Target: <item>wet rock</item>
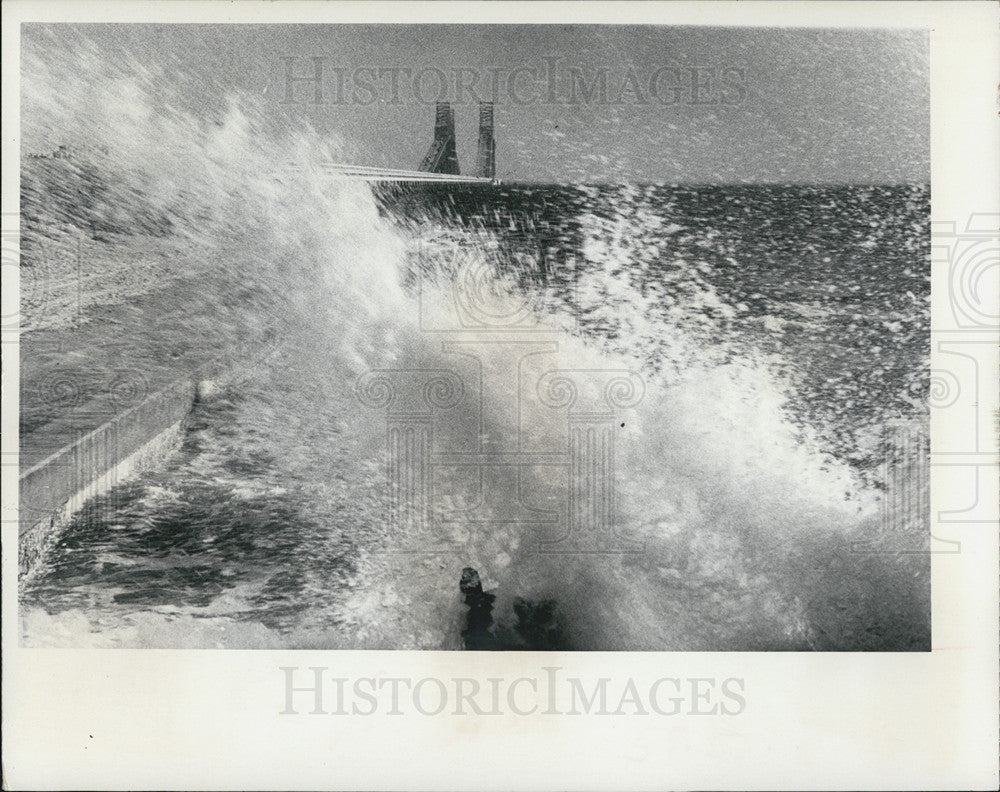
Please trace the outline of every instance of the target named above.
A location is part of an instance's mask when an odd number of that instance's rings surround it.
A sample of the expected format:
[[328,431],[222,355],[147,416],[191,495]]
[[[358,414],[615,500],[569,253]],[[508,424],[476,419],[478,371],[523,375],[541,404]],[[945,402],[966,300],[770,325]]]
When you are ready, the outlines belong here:
[[492,610],[495,596],[484,591],[478,572],[469,566],[463,569],[460,584],[460,590],[469,609],[466,627],[461,633],[467,650],[488,650],[496,648],[494,637],[490,630],[493,624]]
[[537,603],[517,597],[514,602],[513,609],[517,618],[516,632],[524,644],[524,649],[537,651],[564,650],[571,648],[558,616],[557,605],[554,600],[542,600]]
[[527,650],[536,651],[569,650],[571,646],[560,620],[556,601],[549,599],[536,602],[518,597],[514,599],[513,610],[516,621],[512,626],[508,617],[507,624],[495,621],[493,611],[495,595],[484,590],[479,573],[471,567],[466,567],[462,573],[459,586],[465,602],[469,609],[465,628],[461,633],[466,650]]

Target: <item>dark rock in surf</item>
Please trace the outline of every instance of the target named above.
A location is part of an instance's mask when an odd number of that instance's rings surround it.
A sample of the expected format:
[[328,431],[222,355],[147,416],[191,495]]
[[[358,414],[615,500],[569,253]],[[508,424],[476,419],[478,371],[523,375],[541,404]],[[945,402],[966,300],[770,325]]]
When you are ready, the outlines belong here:
[[537,651],[566,650],[570,647],[559,619],[555,600],[542,600],[536,603],[519,597],[514,600],[513,609],[517,618],[516,633],[524,644],[524,649]]
[[475,569],[467,567],[463,570],[460,582],[460,590],[469,609],[465,629],[461,632],[466,650],[490,650],[494,651],[515,650],[543,651],[566,650],[571,648],[560,620],[556,600],[543,600],[535,602],[518,597],[514,600],[513,607],[516,624],[494,622],[493,610],[495,595],[483,590],[480,576]]
[[461,633],[467,650],[485,650],[496,649],[495,640],[491,630],[493,623],[492,609],[495,596],[483,591],[482,584],[478,573],[475,569],[467,567],[463,569],[460,584],[460,590],[464,596],[465,603],[469,608],[466,627]]

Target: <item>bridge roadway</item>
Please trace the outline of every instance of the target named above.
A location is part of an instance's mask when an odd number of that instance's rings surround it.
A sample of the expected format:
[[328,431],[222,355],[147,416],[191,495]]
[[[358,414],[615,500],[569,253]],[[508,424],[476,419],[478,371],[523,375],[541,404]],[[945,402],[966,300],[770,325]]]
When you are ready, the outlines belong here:
[[[344,179],[378,182],[432,182],[477,183],[490,184],[496,181],[489,178],[464,175],[443,174],[423,171],[411,171],[396,169],[388,169],[365,166],[325,162],[318,165],[317,169],[328,175]],[[294,169],[302,169],[302,165],[295,165]]]

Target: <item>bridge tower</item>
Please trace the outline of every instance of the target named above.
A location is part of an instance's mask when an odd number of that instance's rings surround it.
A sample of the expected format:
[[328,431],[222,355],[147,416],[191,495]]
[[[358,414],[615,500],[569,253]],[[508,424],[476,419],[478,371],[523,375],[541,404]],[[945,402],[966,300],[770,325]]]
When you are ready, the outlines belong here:
[[460,173],[455,140],[455,132],[454,111],[447,102],[438,102],[436,106],[434,139],[428,152],[421,163],[420,170],[426,172],[457,175]]
[[494,129],[494,106],[492,102],[481,102],[479,108],[479,132],[477,166],[476,176],[495,179],[495,152]]

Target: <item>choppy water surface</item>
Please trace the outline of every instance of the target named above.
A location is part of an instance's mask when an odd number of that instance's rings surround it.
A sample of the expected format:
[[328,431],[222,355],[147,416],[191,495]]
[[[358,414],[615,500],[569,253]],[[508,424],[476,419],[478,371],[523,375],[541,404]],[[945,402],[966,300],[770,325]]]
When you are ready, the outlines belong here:
[[[290,142],[264,140],[249,109],[235,109],[219,124],[201,125],[149,98],[151,114],[103,115],[82,100],[49,107],[46,86],[72,77],[35,63],[37,94],[26,105],[99,140],[115,137],[116,157],[90,156],[86,174],[76,164],[28,163],[26,236],[44,240],[56,220],[113,259],[160,240],[173,251],[173,274],[196,299],[123,294],[91,309],[88,332],[103,356],[154,354],[200,328],[252,350],[236,375],[192,413],[181,451],[161,470],[121,486],[78,516],[21,589],[22,641],[31,645],[462,648],[466,614],[458,584],[464,567],[475,567],[496,598],[497,629],[516,636],[515,597],[538,604],[558,627],[559,645],[583,649],[929,649],[929,569],[922,555],[855,552],[859,541],[881,549],[920,549],[922,515],[880,513],[886,486],[926,490],[917,459],[901,457],[893,442],[920,434],[927,420],[929,194],[923,186],[834,186],[518,185],[372,194],[366,186],[283,171],[291,150],[306,162],[326,155],[307,134]],[[569,486],[558,466],[443,465],[437,475],[432,515],[417,543],[390,509],[395,492],[387,482],[387,408],[358,392],[370,371],[452,372],[464,384],[430,397],[437,450],[501,452],[516,434],[524,451],[566,442],[567,409],[549,404],[518,412],[517,349],[493,341],[548,341],[553,348],[522,374],[568,369],[632,372],[642,392],[614,415],[615,547],[600,553],[539,553],[567,529]],[[487,342],[453,319],[470,293],[509,331]],[[93,185],[97,209],[55,195],[43,171],[58,166]],[[158,333],[129,334],[127,310],[110,323],[108,305],[155,302]]]

